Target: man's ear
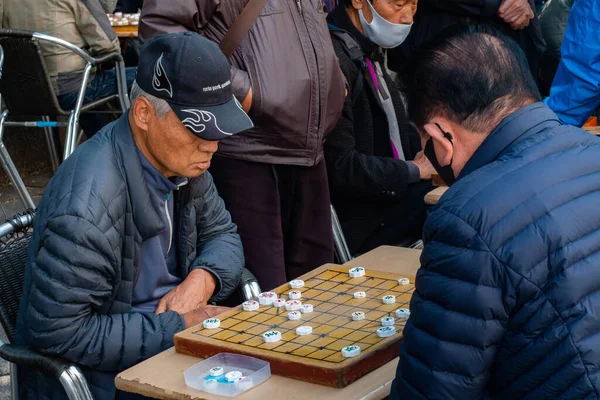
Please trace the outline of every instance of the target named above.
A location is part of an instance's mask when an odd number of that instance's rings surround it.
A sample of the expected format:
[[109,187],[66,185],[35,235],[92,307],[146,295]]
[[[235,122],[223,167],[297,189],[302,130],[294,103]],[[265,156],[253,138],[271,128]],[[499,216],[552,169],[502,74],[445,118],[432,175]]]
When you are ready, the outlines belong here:
[[436,123],[427,123],[423,128],[433,141],[434,148],[437,160],[440,166],[446,166],[451,164],[454,154],[454,148],[452,143],[449,139],[445,137],[443,130],[445,124],[440,123],[439,127]]
[[151,104],[145,97],[141,96],[135,100],[132,109],[133,119],[137,127],[141,130],[147,132],[149,126],[151,122],[152,114],[154,112]]

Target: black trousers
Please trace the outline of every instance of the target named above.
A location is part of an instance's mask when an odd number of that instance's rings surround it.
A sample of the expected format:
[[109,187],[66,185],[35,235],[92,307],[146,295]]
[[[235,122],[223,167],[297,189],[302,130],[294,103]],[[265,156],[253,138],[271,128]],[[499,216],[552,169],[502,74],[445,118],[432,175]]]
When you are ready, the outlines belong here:
[[244,161],[215,155],[211,165],[210,172],[213,176],[218,191],[238,228],[243,243],[246,260],[246,266],[257,278],[263,290],[270,290],[320,266],[333,261],[333,238],[331,220],[329,192],[326,168],[324,161],[313,167],[304,167],[284,165],[275,165]]

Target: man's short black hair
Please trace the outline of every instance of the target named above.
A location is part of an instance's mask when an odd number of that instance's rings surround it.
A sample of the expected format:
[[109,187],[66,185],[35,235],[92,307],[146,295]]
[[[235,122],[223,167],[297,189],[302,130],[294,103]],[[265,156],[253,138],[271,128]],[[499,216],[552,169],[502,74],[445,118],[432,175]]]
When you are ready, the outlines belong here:
[[526,57],[518,44],[496,30],[486,25],[458,25],[444,31],[432,41],[424,45],[416,52],[407,82],[409,95],[409,112],[412,120],[419,128],[428,123],[436,116],[442,116],[474,132],[488,132],[505,116],[524,105],[542,100],[537,87],[531,74]]

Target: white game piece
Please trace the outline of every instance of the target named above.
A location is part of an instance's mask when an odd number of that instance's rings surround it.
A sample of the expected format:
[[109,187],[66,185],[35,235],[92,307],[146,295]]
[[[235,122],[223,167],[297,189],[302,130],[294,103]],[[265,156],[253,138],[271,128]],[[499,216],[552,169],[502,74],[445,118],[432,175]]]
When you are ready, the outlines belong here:
[[301,319],[301,312],[297,311],[292,311],[288,313],[288,319],[291,321],[295,321]]
[[296,300],[289,300],[285,302],[286,311],[296,311],[300,310],[302,304],[300,301]]
[[294,289],[298,289],[304,287],[305,284],[303,280],[293,280],[289,282],[289,284],[290,288]]
[[242,305],[244,311],[255,311],[259,309],[259,304],[257,301],[251,300],[249,301],[245,301]]
[[123,15],[123,13],[121,12],[116,12],[114,15],[118,17],[122,17]]
[[229,382],[234,382],[240,378],[243,378],[243,374],[239,371],[231,371],[225,374],[225,379]]
[[410,310],[405,308],[401,308],[396,311],[396,317],[400,319],[405,319],[410,317]]
[[277,299],[277,294],[272,292],[264,292],[259,294],[258,299],[260,304],[263,305],[272,305],[274,300]]
[[354,292],[354,297],[355,299],[359,299],[366,298],[366,293],[364,291]]
[[360,346],[354,345],[350,346],[345,346],[341,351],[343,356],[347,358],[355,357],[359,355],[360,355]]
[[312,313],[314,310],[314,306],[310,304],[303,304],[301,307],[301,312],[305,314],[308,313]]
[[223,367],[218,366],[210,369],[209,372],[210,376],[216,377],[224,374],[224,370]]
[[401,278],[399,279],[398,280],[398,284],[401,285],[408,285],[410,282],[408,278]]
[[396,302],[396,299],[394,295],[387,295],[382,298],[383,302],[383,304],[392,304]]
[[284,307],[286,305],[286,301],[282,299],[277,299],[273,301],[273,306],[277,308]]
[[206,329],[216,329],[220,327],[220,320],[216,318],[211,318],[203,321],[203,327]]
[[393,326],[395,321],[396,320],[392,317],[385,317],[381,319],[382,326]]
[[366,319],[365,318],[365,313],[363,312],[353,312],[352,314],[352,318],[354,321],[358,321]]
[[308,326],[301,326],[297,328],[296,327],[296,331],[297,335],[303,336],[304,335],[308,335],[312,333],[312,327]]
[[266,343],[270,343],[277,342],[281,340],[281,333],[278,331],[269,331],[263,334],[263,338]]
[[365,275],[365,269],[361,267],[356,267],[349,270],[349,274],[350,278],[357,278],[364,277]]
[[288,295],[289,299],[296,300],[300,299],[302,297],[301,295],[301,291],[297,290],[293,291],[291,291]]
[[386,326],[379,328],[377,331],[377,335],[381,338],[386,338],[392,336],[396,333],[396,330],[394,326]]

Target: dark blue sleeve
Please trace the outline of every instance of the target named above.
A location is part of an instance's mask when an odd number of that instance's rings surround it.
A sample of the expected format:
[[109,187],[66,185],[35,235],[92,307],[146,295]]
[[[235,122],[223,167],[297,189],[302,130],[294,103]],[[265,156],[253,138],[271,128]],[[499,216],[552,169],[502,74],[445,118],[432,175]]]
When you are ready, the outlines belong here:
[[391,394],[391,399],[475,399],[483,396],[495,358],[497,347],[503,337],[512,305],[506,303],[507,298],[515,297],[504,267],[492,253],[476,231],[462,219],[446,211],[439,209],[429,214],[424,228],[426,244],[421,259],[421,267],[417,273],[415,291],[410,304],[411,316],[404,330],[404,340],[401,346],[400,361]]
[[600,36],[598,32],[600,25],[600,3],[596,0],[580,0],[573,3],[561,49],[562,57],[551,89],[550,96],[544,101],[566,125],[582,126],[596,108],[600,107]]

